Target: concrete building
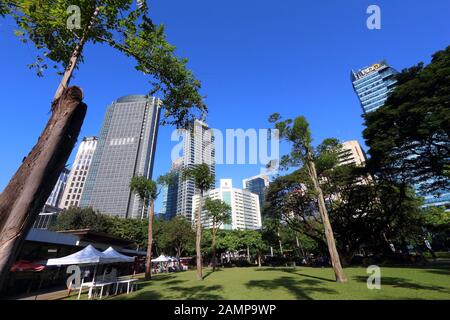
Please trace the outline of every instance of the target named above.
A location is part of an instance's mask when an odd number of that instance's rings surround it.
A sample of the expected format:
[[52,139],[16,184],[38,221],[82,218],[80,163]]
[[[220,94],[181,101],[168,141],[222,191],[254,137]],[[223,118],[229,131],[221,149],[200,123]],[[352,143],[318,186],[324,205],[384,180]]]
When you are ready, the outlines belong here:
[[243,189],[249,191],[258,195],[259,197],[260,206],[261,210],[263,209],[266,197],[267,190],[269,186],[270,182],[269,177],[266,175],[262,174],[260,175],[255,176],[245,179],[244,178],[242,182],[243,184]]
[[342,151],[339,156],[339,165],[349,165],[351,164],[357,166],[364,166],[367,159],[365,153],[361,147],[361,146],[357,140],[349,140],[351,141],[346,141],[342,143]]
[[48,199],[47,200],[45,205],[53,207],[59,208],[61,204],[63,198],[63,194],[66,187],[68,178],[71,171],[65,168],[61,173]]
[[[257,230],[262,228],[262,222],[258,195],[247,190],[232,188],[232,179],[220,179],[220,187],[209,191],[204,196],[205,200],[207,196],[212,199],[219,199],[231,206],[231,224],[226,224],[221,226],[221,229],[230,230]],[[200,195],[196,194],[193,198],[192,220],[195,224],[195,213],[199,204]],[[202,225],[206,228],[212,228],[212,222],[206,217],[206,211],[202,211]]]
[[127,218],[144,218],[147,214],[144,203],[129,189],[129,184],[133,176],[144,176],[151,179],[152,174],[160,114],[160,100],[143,95],[131,95],[120,98],[108,107],[100,133],[97,146],[80,201],[80,207],[90,207],[102,213]]
[[389,66],[386,61],[382,61],[361,69],[356,72],[352,70],[351,75],[351,79],[353,87],[359,99],[363,112],[366,113],[373,111],[384,105],[387,98],[394,88],[397,81],[395,79],[396,70]]
[[67,187],[64,191],[60,207],[67,210],[70,207],[78,207],[80,202],[86,180],[92,161],[98,140],[97,137],[85,137],[79,146],[77,152],[67,183]]
[[175,175],[176,183],[168,188],[166,194],[163,206],[166,218],[171,218],[177,215],[182,215],[191,221],[192,205],[193,197],[198,191],[195,186],[193,179],[183,180],[181,173],[184,168],[191,168],[198,164],[205,163],[209,165],[211,173],[215,175],[215,152],[213,131],[209,129],[208,125],[204,122],[196,119],[192,124],[190,129],[181,131],[183,138],[183,148],[181,157],[173,161],[171,171]]

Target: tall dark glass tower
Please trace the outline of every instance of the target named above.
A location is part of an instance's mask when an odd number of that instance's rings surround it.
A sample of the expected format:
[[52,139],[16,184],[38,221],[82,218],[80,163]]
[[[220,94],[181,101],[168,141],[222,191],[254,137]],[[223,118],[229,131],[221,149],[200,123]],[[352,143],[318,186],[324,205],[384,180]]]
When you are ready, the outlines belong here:
[[351,71],[351,80],[355,91],[358,97],[364,113],[367,113],[373,111],[382,106],[383,106],[390,92],[394,89],[396,82],[394,75],[398,72],[388,65],[386,61],[382,61],[382,62],[374,64],[368,67],[363,68],[355,72]]
[[131,95],[120,98],[108,107],[100,134],[98,143],[87,178],[80,203],[80,207],[90,207],[103,213],[128,218],[142,218],[147,214],[142,201],[133,193],[131,193],[129,185],[132,177],[138,175],[151,178],[159,123],[160,109],[160,101],[155,98],[142,95]]

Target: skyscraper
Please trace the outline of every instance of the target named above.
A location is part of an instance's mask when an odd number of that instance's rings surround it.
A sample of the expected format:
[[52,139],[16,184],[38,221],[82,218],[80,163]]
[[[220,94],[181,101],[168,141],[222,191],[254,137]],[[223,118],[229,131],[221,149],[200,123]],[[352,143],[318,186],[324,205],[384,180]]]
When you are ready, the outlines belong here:
[[166,217],[170,218],[176,215],[182,215],[191,221],[192,203],[192,199],[197,190],[193,179],[188,179],[184,180],[181,174],[182,170],[186,168],[191,168],[198,164],[205,163],[209,165],[211,173],[215,175],[215,152],[213,131],[209,129],[208,125],[204,122],[196,119],[191,125],[190,129],[181,131],[183,139],[183,151],[182,156],[173,162],[171,171],[176,178],[176,182],[173,186],[169,186],[164,203],[164,209]]
[[394,88],[397,81],[395,79],[396,70],[389,66],[386,61],[382,61],[382,62],[374,64],[368,67],[363,68],[355,72],[352,69],[351,76],[351,80],[355,91],[359,99],[363,112],[366,113],[373,111],[382,106],[383,106],[389,94]]
[[60,207],[63,194],[64,191],[67,184],[67,180],[70,172],[71,171],[65,168],[64,168],[59,177],[49,197],[46,202],[46,205],[58,208]]
[[89,170],[90,169],[93,157],[98,141],[97,137],[85,137],[80,144],[68,179],[67,186],[64,191],[60,207],[66,209],[73,206],[79,206],[81,197]]
[[159,125],[160,107],[160,100],[142,95],[130,95],[118,99],[108,107],[101,130],[97,146],[88,175],[80,203],[80,207],[91,207],[103,213],[128,218],[142,218],[147,214],[142,201],[130,189],[129,185],[133,176],[144,176],[151,179],[152,174],[156,142]]
[[[247,190],[232,188],[232,179],[220,179],[220,187],[209,191],[205,193],[204,198],[208,197],[212,199],[219,199],[231,206],[231,224],[224,224],[219,228],[229,230],[255,230],[260,229],[262,225],[260,208],[258,195]],[[195,213],[199,204],[200,195],[196,194],[193,198],[192,221],[195,222]],[[202,224],[204,228],[212,228],[212,221],[206,217],[206,211],[202,211]]]
[[260,209],[262,210],[263,209],[266,197],[267,189],[270,183],[269,178],[267,175],[256,175],[258,176],[251,177],[243,180],[243,187],[244,189],[256,194],[259,196]]

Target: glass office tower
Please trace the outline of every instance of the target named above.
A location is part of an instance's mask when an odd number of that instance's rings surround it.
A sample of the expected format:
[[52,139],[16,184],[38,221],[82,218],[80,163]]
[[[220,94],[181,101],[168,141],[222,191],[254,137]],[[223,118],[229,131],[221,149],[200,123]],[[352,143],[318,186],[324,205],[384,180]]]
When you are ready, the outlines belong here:
[[159,124],[160,108],[160,101],[156,98],[140,95],[131,95],[120,98],[108,107],[101,130],[97,146],[87,178],[80,203],[80,207],[91,207],[105,214],[129,218],[144,218],[147,214],[142,201],[130,190],[129,184],[133,176],[144,176],[151,179]]
[[390,92],[394,89],[396,82],[394,75],[398,72],[388,65],[386,61],[382,61],[382,62],[374,64],[372,66],[361,69],[355,72],[352,69],[351,76],[353,87],[358,97],[364,113],[367,113],[373,111],[382,106],[383,106]]

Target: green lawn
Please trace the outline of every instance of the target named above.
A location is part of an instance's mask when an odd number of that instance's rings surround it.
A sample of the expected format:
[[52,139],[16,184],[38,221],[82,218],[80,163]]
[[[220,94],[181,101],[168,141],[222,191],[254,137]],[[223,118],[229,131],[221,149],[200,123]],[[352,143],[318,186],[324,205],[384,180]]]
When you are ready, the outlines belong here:
[[222,269],[213,273],[208,269],[204,270],[205,279],[201,281],[195,280],[195,271],[190,271],[172,274],[157,275],[150,281],[141,283],[138,291],[127,295],[123,294],[110,299],[243,299],[385,299],[450,299],[450,267],[405,268],[381,267],[381,290],[368,290],[366,283],[367,276],[365,268],[346,268],[345,272],[349,280],[346,284],[335,283],[332,268],[311,268],[307,267],[287,268],[238,268]]

